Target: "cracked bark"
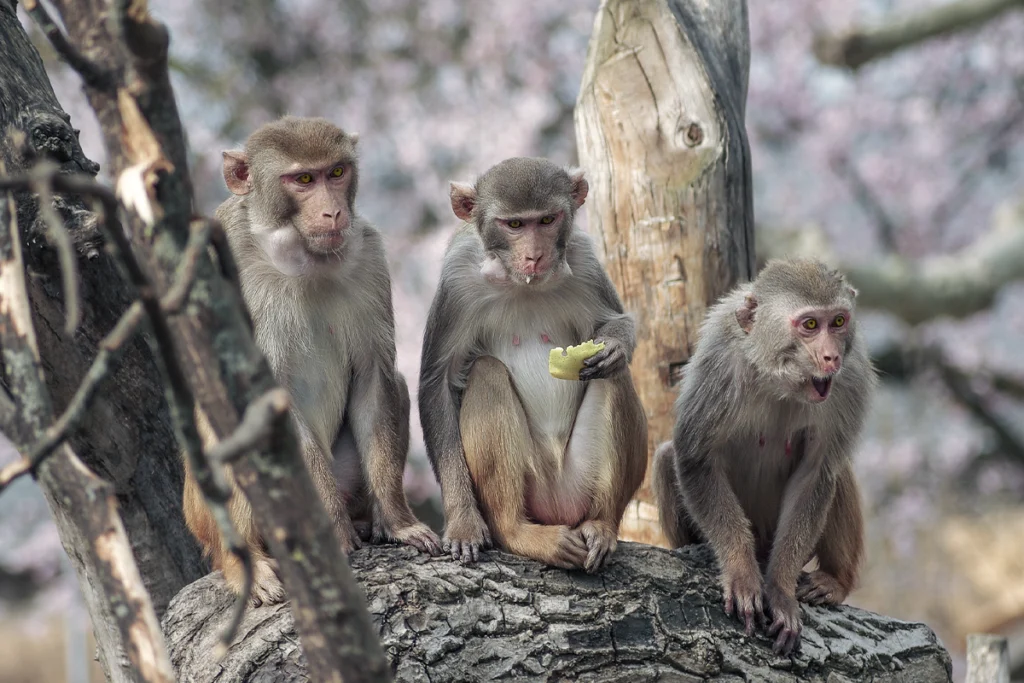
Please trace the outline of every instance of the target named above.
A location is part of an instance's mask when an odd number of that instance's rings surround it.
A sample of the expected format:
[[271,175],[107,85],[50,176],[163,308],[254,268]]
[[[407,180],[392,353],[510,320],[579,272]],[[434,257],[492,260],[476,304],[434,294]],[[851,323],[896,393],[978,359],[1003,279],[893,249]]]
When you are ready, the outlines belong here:
[[[798,681],[935,683],[951,681],[950,657],[928,626],[893,619],[854,608],[803,607],[804,639],[800,651],[790,659],[772,655],[770,642],[763,634],[747,639],[738,623],[724,615],[713,556],[704,545],[671,552],[646,545],[623,543],[607,569],[595,576],[552,569],[512,555],[493,551],[479,566],[463,566],[445,558],[427,558],[406,547],[378,546],[355,551],[350,557],[397,681],[446,683],[500,680],[609,682],[614,681],[751,681],[774,683]],[[217,682],[310,681],[287,605],[250,609],[226,658],[216,663],[212,652],[232,602],[218,572],[191,584],[174,599],[162,623],[178,679]]]
[[[675,416],[674,405],[681,368],[688,360],[708,306],[738,282],[751,278],[755,264],[749,152],[743,120],[749,67],[747,16],[745,0],[603,0],[597,13],[575,114],[580,163],[587,171],[591,192],[586,203],[589,229],[627,310],[637,318],[638,344],[631,364],[634,382],[648,417],[649,452],[671,436]],[[663,543],[648,477],[623,520],[621,536],[630,540]]]
[[[139,569],[159,615],[179,588],[202,575],[203,566],[197,545],[184,527],[181,505],[182,474],[160,378],[145,340],[133,340],[116,370],[110,376],[69,444],[88,467],[114,486],[119,510]],[[55,252],[45,238],[34,194],[15,193],[35,330],[44,372],[55,411],[63,412],[96,354],[99,342],[133,300],[114,259],[101,248],[94,216],[79,198],[56,195],[54,205],[73,237],[78,254],[83,320],[75,335],[64,334],[64,309],[60,270]],[[96,174],[99,166],[84,156],[69,118],[57,102],[41,59],[17,18],[12,0],[0,0],[0,157],[11,175],[27,169],[35,158],[46,158],[60,165],[63,171]],[[0,428],[13,437],[17,430],[15,423],[4,421]],[[59,523],[74,510],[54,510]],[[19,133],[27,137],[28,146],[17,144]],[[54,497],[50,505],[62,504]]]

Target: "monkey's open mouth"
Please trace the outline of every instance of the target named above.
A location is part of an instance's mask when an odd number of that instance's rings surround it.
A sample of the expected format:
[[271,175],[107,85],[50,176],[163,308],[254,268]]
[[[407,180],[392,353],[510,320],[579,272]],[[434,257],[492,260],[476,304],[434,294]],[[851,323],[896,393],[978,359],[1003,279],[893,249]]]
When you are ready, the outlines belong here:
[[827,398],[831,387],[832,381],[831,377],[826,378],[812,377],[812,383],[813,387],[819,396],[823,399]]

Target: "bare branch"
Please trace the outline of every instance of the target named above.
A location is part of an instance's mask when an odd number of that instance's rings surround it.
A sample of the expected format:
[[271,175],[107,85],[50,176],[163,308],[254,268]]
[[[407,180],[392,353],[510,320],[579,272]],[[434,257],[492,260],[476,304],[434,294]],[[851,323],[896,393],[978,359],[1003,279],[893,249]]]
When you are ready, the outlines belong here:
[[875,221],[878,228],[878,236],[880,242],[887,252],[893,252],[897,250],[895,223],[891,218],[875,192],[862,177],[853,161],[845,156],[834,161],[832,165],[836,172],[846,177],[856,200]]
[[207,454],[208,458],[217,464],[229,464],[253,449],[264,446],[289,410],[290,401],[287,391],[277,387],[252,402],[245,411],[243,419],[234,432],[211,449]]
[[851,28],[839,34],[822,33],[816,36],[813,49],[819,61],[823,63],[855,70],[872,60],[880,58],[935,37],[969,29],[992,19],[1009,10],[1024,5],[1023,0],[956,0],[947,4],[910,14],[890,18],[879,24]]
[[53,20],[43,5],[36,0],[22,0],[22,5],[46,36],[60,57],[76,71],[88,85],[100,89],[108,89],[113,87],[113,81],[110,74],[83,56],[70,42]]
[[809,226],[799,231],[781,231],[771,239],[758,240],[760,256],[768,258],[790,255],[812,256],[832,263],[844,271],[859,292],[858,306],[890,312],[912,325],[943,316],[961,318],[987,309],[1004,286],[1012,282],[1024,279],[1024,204],[1002,207],[994,214],[993,227],[970,245],[953,254],[932,256],[916,260],[911,260],[892,254],[879,259],[855,263],[845,263],[831,252],[821,227]]
[[[104,615],[116,625],[119,640],[105,643],[102,656],[108,663],[124,658],[129,661],[137,680],[155,683],[172,683],[174,676],[152,603],[144,587],[116,506],[113,487],[88,470],[66,444],[58,458],[46,464],[40,473],[45,492],[58,517],[65,516],[65,523],[57,523],[65,550],[81,554],[80,580],[88,580],[99,587],[95,596],[101,601],[91,605],[94,617]],[[41,438],[43,431],[42,425],[52,419],[53,408],[42,371],[25,281],[20,240],[12,198],[8,197],[0,206],[0,227],[10,227],[0,230],[0,341],[7,378],[20,399],[14,426],[19,441]],[[75,509],[74,522],[66,520],[66,509],[53,504],[53,497],[58,497]]]

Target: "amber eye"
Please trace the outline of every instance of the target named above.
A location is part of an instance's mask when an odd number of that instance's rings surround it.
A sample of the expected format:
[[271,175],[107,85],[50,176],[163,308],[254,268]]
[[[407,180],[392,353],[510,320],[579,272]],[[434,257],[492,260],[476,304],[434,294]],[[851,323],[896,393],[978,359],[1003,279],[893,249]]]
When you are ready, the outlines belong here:
[[312,174],[306,173],[302,173],[296,177],[296,181],[301,184],[308,184],[312,182],[313,178]]
[[330,172],[331,177],[337,178],[341,177],[344,173],[344,167],[339,166],[332,169],[331,174]]
[[817,328],[818,324],[816,319],[811,318],[804,321],[802,325],[805,329],[809,330],[813,330]]
[[554,222],[555,217],[551,215],[550,215],[542,217],[541,219],[541,223],[544,224],[550,224]]
[[511,228],[516,229],[521,227],[522,225],[522,221],[515,219],[516,220],[511,220],[507,222],[507,225]]
[[845,316],[841,315],[837,315],[832,322],[835,327],[841,327],[845,325],[846,321]]

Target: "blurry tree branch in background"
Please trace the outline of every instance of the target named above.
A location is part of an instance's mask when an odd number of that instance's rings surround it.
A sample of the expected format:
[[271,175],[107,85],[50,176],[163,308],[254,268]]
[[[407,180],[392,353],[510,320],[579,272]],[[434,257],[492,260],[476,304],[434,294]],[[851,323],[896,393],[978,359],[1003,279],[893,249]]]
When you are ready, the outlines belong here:
[[915,261],[894,254],[863,262],[841,262],[828,246],[820,227],[808,226],[798,231],[785,231],[771,239],[759,240],[758,245],[764,258],[792,255],[818,256],[845,270],[852,284],[859,290],[858,304],[863,307],[889,312],[910,324],[917,324],[943,316],[961,318],[987,309],[1004,285],[1024,278],[1024,204],[1005,205],[995,212],[992,227],[972,244],[953,254],[929,256]]
[[990,20],[1015,7],[1024,7],[1022,0],[957,0],[947,4],[906,15],[892,17],[878,24],[850,28],[838,34],[821,33],[815,37],[814,50],[816,56],[822,63],[856,69],[871,61],[935,37],[971,28]]

